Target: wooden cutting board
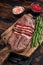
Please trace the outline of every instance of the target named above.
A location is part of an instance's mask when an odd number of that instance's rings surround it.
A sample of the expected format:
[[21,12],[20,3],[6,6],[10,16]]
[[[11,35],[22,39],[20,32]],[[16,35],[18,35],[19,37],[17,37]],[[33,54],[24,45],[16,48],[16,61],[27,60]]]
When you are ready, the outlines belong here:
[[[21,53],[15,53],[17,54],[28,57],[30,57],[38,47],[40,45],[35,46],[37,47],[32,47],[30,46],[29,48],[29,44],[26,50],[25,48],[25,51]],[[15,23],[10,27],[3,33],[2,34],[1,36],[3,40],[5,43],[6,45],[8,40],[8,39],[11,34],[12,34],[12,30],[15,24],[19,21],[15,21],[17,22]],[[42,34],[42,41],[43,39],[43,32]]]

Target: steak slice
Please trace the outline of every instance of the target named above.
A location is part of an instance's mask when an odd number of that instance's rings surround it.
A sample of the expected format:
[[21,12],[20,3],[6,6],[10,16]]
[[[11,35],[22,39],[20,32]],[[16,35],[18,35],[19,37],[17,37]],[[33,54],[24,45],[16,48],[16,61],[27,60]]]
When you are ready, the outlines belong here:
[[[15,32],[13,32],[8,41],[8,44],[11,46],[12,50],[12,51],[16,51],[18,49],[16,49],[21,38],[21,36],[18,32],[18,34]],[[15,50],[14,48],[15,46]]]

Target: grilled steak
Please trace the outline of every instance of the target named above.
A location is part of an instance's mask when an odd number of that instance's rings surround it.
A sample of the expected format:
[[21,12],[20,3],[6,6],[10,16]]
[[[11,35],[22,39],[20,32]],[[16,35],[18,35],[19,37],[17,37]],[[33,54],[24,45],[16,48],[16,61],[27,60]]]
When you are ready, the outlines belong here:
[[30,42],[35,28],[35,21],[31,15],[29,14],[27,14],[25,15],[19,19],[13,29],[14,29],[14,30],[8,41],[8,42],[11,46],[13,52],[22,52],[26,49]]

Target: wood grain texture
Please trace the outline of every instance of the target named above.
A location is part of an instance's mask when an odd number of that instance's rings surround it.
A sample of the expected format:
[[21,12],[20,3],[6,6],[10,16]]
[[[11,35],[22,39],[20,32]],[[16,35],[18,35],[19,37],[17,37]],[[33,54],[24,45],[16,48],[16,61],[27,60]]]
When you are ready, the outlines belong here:
[[0,51],[0,65],[3,64],[3,63],[7,57],[8,57],[9,53],[8,47],[5,48],[1,50],[3,51]]

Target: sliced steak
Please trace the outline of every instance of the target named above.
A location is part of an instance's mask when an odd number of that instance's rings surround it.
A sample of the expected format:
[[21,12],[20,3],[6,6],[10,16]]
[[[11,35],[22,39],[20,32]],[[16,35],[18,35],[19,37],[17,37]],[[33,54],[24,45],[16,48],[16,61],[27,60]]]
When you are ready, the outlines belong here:
[[35,28],[35,21],[31,15],[27,14],[23,16],[17,21],[17,22],[13,29],[14,29],[14,30],[8,41],[8,43],[9,43],[11,47],[13,52],[22,52],[26,49],[28,45],[31,46],[29,45],[32,38],[33,33]]

